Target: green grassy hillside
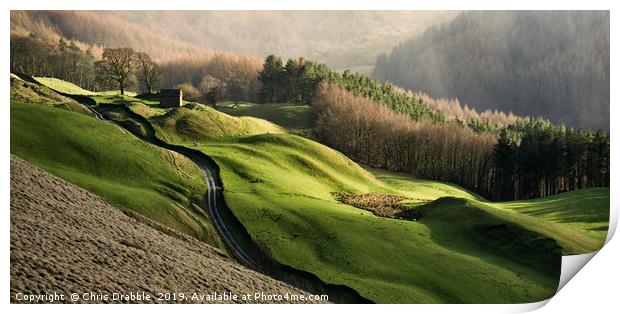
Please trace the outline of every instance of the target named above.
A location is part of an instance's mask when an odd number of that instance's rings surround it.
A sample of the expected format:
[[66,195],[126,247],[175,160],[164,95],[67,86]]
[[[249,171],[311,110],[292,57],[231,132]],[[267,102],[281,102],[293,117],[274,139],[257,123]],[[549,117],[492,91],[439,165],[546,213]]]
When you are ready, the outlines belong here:
[[[98,93],[94,95],[88,95],[98,104],[123,104],[128,106],[132,104],[136,104],[138,103],[145,104],[156,109],[159,105],[159,100],[150,98],[145,99],[134,96],[128,95],[121,95],[117,93],[111,92],[107,92],[105,93]],[[159,108],[163,110],[168,110],[163,108]]]
[[240,117],[246,116],[260,118],[272,122],[285,128],[296,134],[307,134],[312,127],[312,119],[309,105],[303,104],[284,103],[266,104],[254,104],[248,103],[238,104],[224,103],[217,106],[218,110],[230,115]]
[[576,253],[588,252],[602,247],[607,236],[609,220],[610,198],[610,188],[590,188],[557,194],[543,199],[497,203],[493,204],[495,207],[512,212],[517,212],[572,229],[578,231],[595,240],[594,244],[584,248],[584,251]]
[[456,197],[477,200],[484,200],[483,198],[455,184],[438,181],[421,179],[414,176],[403,173],[398,173],[370,167],[365,167],[365,169],[373,174],[379,180],[410,198],[406,203],[414,204],[432,201],[442,197]]
[[[365,193],[369,192],[398,193],[414,196],[418,194],[381,181],[343,155],[311,140],[288,134],[265,134],[251,136],[218,138],[200,142],[196,147],[214,158],[220,167],[227,204],[247,229],[256,242],[280,262],[317,274],[324,281],[350,286],[366,297],[379,302],[532,302],[550,297],[557,287],[559,264],[559,247],[551,240],[518,224],[510,225],[515,234],[531,242],[537,239],[552,247],[552,251],[518,254],[523,248],[508,240],[489,248],[483,238],[492,239],[492,233],[466,239],[461,235],[470,233],[475,224],[471,221],[466,224],[439,218],[410,221],[377,217],[366,211],[342,204],[335,200],[333,192]],[[487,218],[489,225],[500,223],[508,224],[503,218]],[[457,194],[470,195],[465,192],[451,187]],[[422,197],[428,199],[429,195],[422,193]],[[437,195],[443,185],[438,185]]]
[[114,204],[133,210],[165,225],[197,237],[217,246],[221,246],[216,233],[212,228],[208,217],[199,206],[203,203],[206,186],[200,171],[193,163],[183,156],[161,149],[137,139],[112,124],[100,121],[93,118],[67,111],[43,106],[11,101],[11,153],[16,155],[66,180],[76,184],[104,198]]
[[84,89],[70,82],[50,77],[34,77],[36,81],[48,87],[61,92],[68,94],[91,95],[96,95],[97,93],[90,91]]
[[378,178],[392,186],[404,191],[410,191],[408,195],[414,200],[405,202],[413,204],[431,201],[444,197],[455,197],[467,199],[469,204],[474,204],[481,208],[491,208],[494,213],[503,217],[508,220],[515,220],[527,228],[548,236],[556,240],[562,246],[564,254],[581,254],[590,252],[600,249],[603,245],[606,238],[609,220],[609,188],[590,188],[563,193],[542,199],[508,202],[489,202],[479,196],[456,185],[435,181],[419,179],[408,175],[371,168],[366,168]]
[[161,116],[156,116],[149,114],[144,114],[144,108],[130,107],[135,112],[141,114],[146,117],[149,116],[153,126],[156,130],[161,139],[171,142],[189,142],[198,141],[213,137],[246,135],[250,134],[273,133],[283,133],[284,129],[265,120],[249,117],[243,117],[239,118],[230,116],[222,113],[210,107],[202,105],[197,105],[192,109],[182,107],[173,109]]
[[[192,103],[192,110],[187,107],[175,108],[159,108],[159,99],[153,95],[138,96],[134,93],[128,92],[124,95],[119,95],[117,91],[101,92],[94,92],[86,90],[72,83],[60,79],[43,77],[35,77],[37,81],[49,88],[68,94],[76,94],[88,96],[95,100],[97,104],[114,104],[126,106],[135,112],[152,120],[154,128],[159,131],[162,138],[167,140],[189,142],[210,137],[231,136],[268,133],[284,133],[285,129],[258,115],[249,114],[246,116],[236,117],[224,114],[206,105],[184,101],[184,105]],[[287,112],[292,125],[309,125],[309,110],[307,105],[275,104],[267,117],[275,117]],[[275,119],[280,123],[284,120]]]
[[[44,85],[50,88],[63,93],[76,95],[97,96],[116,95],[120,93],[119,91],[94,92],[84,89],[77,85],[70,82],[50,77],[35,77],[35,80]],[[136,96],[136,92],[125,91],[125,95],[131,97]]]
[[77,112],[88,115],[92,115],[90,110],[72,99],[63,96],[46,87],[27,82],[12,74],[11,73],[10,82],[10,99],[30,103],[35,103]]
[[191,106],[186,106],[175,108],[160,108],[157,98],[152,96],[140,97],[106,94],[89,95],[100,105],[113,105],[124,106],[133,112],[148,119],[160,138],[166,141],[188,143],[214,137],[231,136],[270,133],[285,133],[285,129],[269,121],[254,117],[236,117],[225,114],[208,106],[197,103],[191,103]]

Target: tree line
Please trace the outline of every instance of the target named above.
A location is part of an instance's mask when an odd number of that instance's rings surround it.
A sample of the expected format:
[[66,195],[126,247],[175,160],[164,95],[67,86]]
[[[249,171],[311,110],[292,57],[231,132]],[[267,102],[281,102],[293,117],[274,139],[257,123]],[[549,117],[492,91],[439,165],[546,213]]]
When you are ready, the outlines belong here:
[[[407,172],[425,178],[453,182],[477,192],[485,192],[493,189],[493,147],[497,138],[491,133],[479,134],[472,130],[454,125],[439,125],[427,120],[415,121],[405,114],[398,113],[366,97],[356,95],[337,85],[324,82],[319,85],[312,102],[312,108],[315,118],[314,132],[317,138],[324,143],[342,152],[358,162],[395,171]],[[480,193],[488,196],[490,193]]]
[[547,196],[559,192],[586,187],[609,186],[609,134],[602,131],[596,133],[555,125],[542,118],[526,118],[496,113],[479,114],[474,111],[463,111],[458,103],[434,100],[426,95],[406,92],[388,83],[381,83],[360,74],[346,71],[341,74],[331,70],[327,66],[300,58],[290,59],[284,64],[279,57],[271,55],[262,63],[256,59],[225,53],[179,60],[159,65],[145,53],[137,52],[130,48],[104,48],[100,60],[96,60],[89,49],[83,50],[73,43],[61,39],[55,44],[32,35],[11,37],[11,69],[38,76],[51,76],[66,80],[92,90],[126,89],[138,86],[144,91],[151,92],[163,83],[164,72],[168,84],[182,88],[187,99],[215,104],[222,99],[247,101],[311,103],[316,116],[315,131],[318,139],[361,162],[397,171],[406,171],[422,177],[458,183],[490,198],[506,200]]
[[490,192],[499,199],[524,199],[547,196],[560,192],[589,187],[608,187],[610,183],[610,141],[609,134],[601,130],[595,132],[553,125],[547,121],[540,119],[533,119],[521,121],[501,131],[494,147],[494,190]]
[[335,84],[319,83],[312,102],[312,109],[316,118],[314,129],[317,138],[328,145],[343,152],[356,161],[394,171],[402,171],[426,178],[457,183],[488,198],[496,200],[510,200],[543,197],[564,191],[588,187],[609,187],[609,135],[602,131],[595,133],[554,125],[543,119],[524,120],[500,130],[499,135],[489,132],[477,132],[472,129],[452,124],[438,124],[428,120],[416,121],[404,114],[396,112],[366,97],[358,96]]
[[90,48],[83,50],[72,41],[68,42],[61,37],[56,43],[48,37],[41,37],[31,32],[28,36],[11,34],[11,70],[22,72],[35,76],[44,76],[53,77],[68,81],[89,90],[100,91],[116,89],[124,93],[128,90],[150,93],[161,87],[182,88],[187,99],[213,104],[224,99],[239,101],[256,101],[259,88],[258,73],[263,63],[258,59],[227,53],[209,53],[167,61],[161,65],[144,52],[137,52],[128,47],[114,48],[98,48],[99,54],[96,58]]
[[367,76],[346,70],[342,74],[331,70],[325,65],[306,60],[304,58],[290,59],[284,64],[281,58],[271,54],[264,61],[262,70],[258,73],[258,78],[261,83],[257,101],[265,103],[285,102],[310,103],[319,83],[325,81],[336,84],[357,95],[365,97],[385,106],[398,113],[404,114],[416,121],[426,120],[439,124],[453,124],[470,127],[477,132],[498,132],[504,126],[516,121],[520,118],[513,114],[494,111],[485,111],[481,113],[462,106],[457,100],[434,99],[425,94],[406,91],[387,82],[382,83]]
[[496,127],[503,126],[516,123],[519,119],[528,119],[528,116],[518,116],[511,112],[505,112],[494,109],[479,110],[467,104],[462,104],[459,99],[455,98],[450,99],[446,98],[434,98],[423,92],[414,92],[400,88],[401,92],[424,103],[431,108],[442,112],[450,120],[460,124],[470,123],[471,119],[492,125]]
[[10,42],[10,70],[26,73],[35,76],[53,77],[71,82],[85,89],[99,91],[118,89],[123,95],[127,88],[136,88],[144,92],[152,93],[162,82],[162,72],[157,63],[147,54],[143,52],[136,52],[131,48],[104,48],[100,60],[96,60],[90,49],[82,50],[73,42],[68,42],[61,38],[55,43],[31,33],[27,36],[12,35]]
[[44,40],[35,34],[32,33],[26,36],[12,35],[10,39],[10,67],[11,71],[17,71],[33,75],[53,77],[72,82],[82,87],[89,89],[95,89],[97,85],[95,81],[94,70],[95,57],[90,49],[82,50],[73,42],[67,42],[61,38],[60,40],[54,43]]
[[175,59],[162,63],[161,67],[165,77],[167,86],[173,86],[183,90],[184,95],[188,95],[190,100],[201,101],[209,104],[213,104],[224,99],[234,101],[256,101],[260,85],[258,78],[258,73],[262,65],[262,60],[254,58],[230,53],[221,52],[217,53],[203,54]]
[[259,79],[261,83],[261,88],[259,94],[259,101],[268,103],[277,102],[289,102],[310,103],[319,83],[323,81],[334,83],[357,95],[369,98],[399,113],[407,114],[416,121],[429,120],[442,123],[447,121],[446,117],[438,110],[431,109],[420,99],[412,98],[402,92],[389,83],[381,83],[366,76],[346,70],[341,74],[329,69],[326,65],[309,61],[302,58],[290,59],[284,64],[281,58],[275,55],[271,55],[266,58],[262,69],[259,73]]

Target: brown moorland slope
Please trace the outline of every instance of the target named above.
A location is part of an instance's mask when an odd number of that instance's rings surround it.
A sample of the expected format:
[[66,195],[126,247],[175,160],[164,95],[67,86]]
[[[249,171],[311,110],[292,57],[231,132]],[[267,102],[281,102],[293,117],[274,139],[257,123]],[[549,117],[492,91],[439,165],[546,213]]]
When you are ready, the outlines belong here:
[[[185,293],[185,297],[192,297],[193,293],[208,295],[230,293],[240,295],[259,293],[284,295],[288,294],[301,295],[306,293],[289,285],[243,267],[208,245],[155,223],[143,217],[115,207],[97,196],[61,179],[43,171],[15,156],[11,156],[11,198],[10,202],[11,242],[10,260],[11,264],[11,302],[25,302],[16,299],[16,294],[20,292],[28,294],[77,293],[81,294],[89,292],[107,294],[111,298],[113,293],[147,292],[155,297],[161,292]],[[287,300],[277,301],[257,300],[243,301],[239,299],[239,303],[287,302]],[[188,302],[208,303],[210,301],[190,300]],[[215,301],[215,303],[231,303],[236,301]],[[110,300],[93,302],[122,302]]]

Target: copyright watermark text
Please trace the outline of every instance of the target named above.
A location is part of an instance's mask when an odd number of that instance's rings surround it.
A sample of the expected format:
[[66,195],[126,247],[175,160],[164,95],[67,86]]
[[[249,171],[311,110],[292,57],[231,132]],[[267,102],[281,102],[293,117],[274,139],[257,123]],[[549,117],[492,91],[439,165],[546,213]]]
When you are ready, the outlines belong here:
[[66,293],[57,293],[33,294],[18,292],[14,294],[14,301],[21,303],[225,303],[229,302],[262,303],[275,303],[288,302],[293,303],[300,302],[315,301],[328,302],[330,298],[326,295],[298,294],[288,293],[281,294],[277,293],[268,293],[262,292],[239,294],[228,292],[207,292],[203,293],[199,292],[188,293],[180,292],[164,292],[152,294],[145,292],[135,291],[137,292],[121,293],[94,292],[78,293],[74,292]]

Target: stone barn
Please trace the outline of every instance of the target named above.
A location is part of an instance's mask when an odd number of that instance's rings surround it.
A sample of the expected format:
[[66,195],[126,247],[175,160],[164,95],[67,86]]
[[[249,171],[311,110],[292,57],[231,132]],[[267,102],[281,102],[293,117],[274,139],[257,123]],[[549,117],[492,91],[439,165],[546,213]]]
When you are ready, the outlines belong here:
[[182,91],[179,89],[161,89],[159,94],[160,100],[160,107],[167,108],[175,107],[179,107],[182,106]]

